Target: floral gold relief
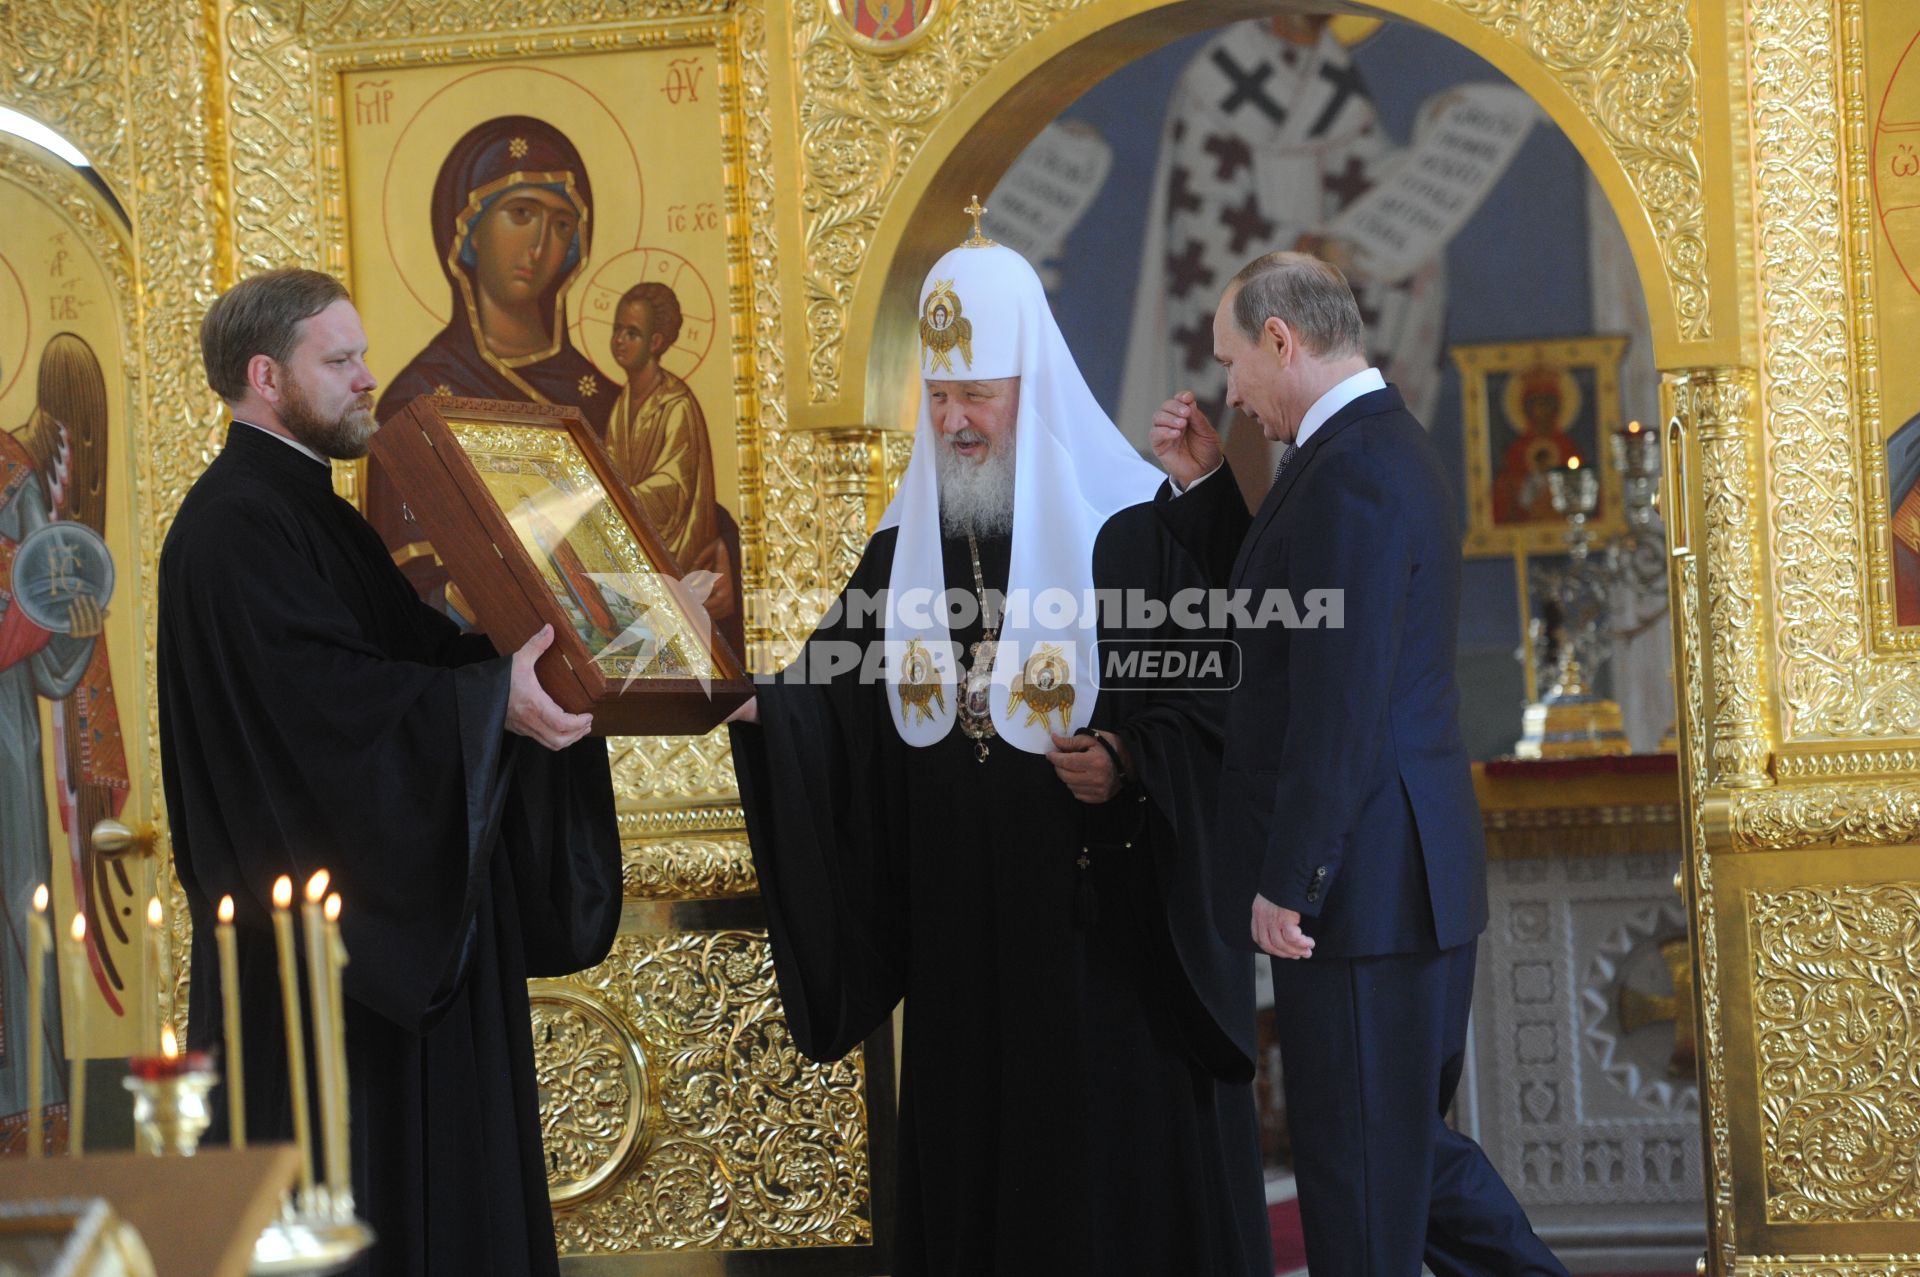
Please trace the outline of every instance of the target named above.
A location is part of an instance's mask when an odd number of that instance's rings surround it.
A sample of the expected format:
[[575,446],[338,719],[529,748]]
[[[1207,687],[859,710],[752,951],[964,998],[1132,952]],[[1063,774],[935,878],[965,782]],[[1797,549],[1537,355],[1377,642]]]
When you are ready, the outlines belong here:
[[1760,1106],[1765,1166],[1767,1219],[1775,1223],[1911,1221],[1920,1218],[1920,1023],[1920,884],[1887,883],[1870,886],[1803,887],[1777,891],[1748,890],[1746,900],[1754,962],[1752,1000],[1761,1089]]
[[1920,1254],[1897,1255],[1817,1256],[1740,1256],[1731,1270],[1735,1277],[1915,1277],[1920,1274]]
[[529,992],[541,1128],[550,1196],[556,1206],[586,1200],[620,1173],[650,1137],[651,1089],[645,1054],[633,1033],[604,1002],[557,981],[534,981]]
[[1806,784],[1735,796],[1731,803],[1733,848],[1750,851],[1784,850],[1834,846],[1898,846],[1920,841],[1920,783],[1884,780],[1869,782]]
[[[937,125],[991,69],[1097,0],[1023,0],[954,4],[931,23],[925,36],[903,55],[872,51],[846,40],[827,0],[795,0],[792,16],[793,50],[800,78],[799,118],[804,265],[807,403],[839,403],[848,393],[849,317],[861,273],[869,270],[882,217]],[[1667,0],[1624,0],[1603,6],[1569,0],[1456,0],[1454,7],[1543,67],[1591,121],[1620,164],[1652,229],[1681,340],[1703,341],[1714,336],[1701,153],[1703,128],[1695,38],[1687,7]],[[1240,7],[1222,5],[1222,21],[1244,15]],[[1149,6],[1114,4],[1130,13]]]
[[1697,1037],[1702,1044],[1701,1069],[1706,1099],[1703,1116],[1716,1259],[1720,1273],[1729,1271],[1735,1245],[1734,1186],[1725,1035],[1722,1004],[1720,946],[1714,908],[1716,891],[1711,852],[1699,814],[1707,801],[1709,781],[1699,558],[1694,552],[1677,557],[1669,588],[1678,629],[1675,636],[1677,709],[1683,756],[1692,936],[1699,969],[1697,984]]
[[1682,421],[1698,440],[1701,499],[1704,511],[1708,653],[1714,707],[1711,719],[1712,782],[1731,788],[1751,788],[1770,783],[1767,770],[1771,752],[1763,656],[1763,592],[1755,411],[1757,398],[1754,374],[1746,369],[1712,368],[1673,374],[1673,402]]
[[[593,1096],[598,1074],[586,1069],[569,1088],[545,1089],[548,1075],[558,1077],[587,1051],[643,1059],[653,1086],[646,1154],[629,1171],[576,1201],[555,1200],[555,1219],[562,1255],[672,1250],[868,1246],[873,1240],[863,1052],[858,1050],[832,1065],[817,1065],[797,1053],[778,1002],[765,933],[730,930],[621,937],[606,963],[582,975],[536,986],[535,997],[554,990],[597,1008],[629,1041],[615,1044],[601,1029],[563,1030],[560,1042],[541,1047],[544,1118],[552,1128],[561,1098],[611,1115],[626,1098]],[[596,1120],[565,1136],[567,1166],[589,1167],[616,1150],[627,1129]],[[606,1077],[630,1077],[624,1066]]]
[[623,847],[623,895],[628,900],[702,900],[754,895],[759,887],[748,843],[742,835],[725,838],[673,838],[625,843]]

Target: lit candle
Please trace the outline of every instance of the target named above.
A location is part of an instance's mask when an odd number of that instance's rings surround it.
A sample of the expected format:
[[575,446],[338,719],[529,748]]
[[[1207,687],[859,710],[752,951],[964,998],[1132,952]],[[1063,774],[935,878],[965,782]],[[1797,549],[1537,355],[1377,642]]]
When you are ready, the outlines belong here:
[[64,968],[66,977],[67,1013],[63,1018],[71,1048],[69,1095],[69,1152],[76,1157],[84,1154],[84,1139],[86,1096],[86,1002],[88,965],[86,951],[87,924],[84,913],[75,913],[69,931],[71,943]]
[[304,1042],[291,910],[293,891],[290,877],[283,875],[276,879],[273,888],[273,921],[282,994],[296,1143],[300,1159],[302,1208],[312,1200],[314,1185]]
[[339,1151],[338,1165],[329,1165],[330,1187],[337,1207],[351,1198],[351,1165],[349,1079],[345,1041],[342,971],[348,960],[339,929],[341,899],[338,893],[328,894],[324,907],[325,930],[327,943],[329,983],[329,1006],[333,1019],[333,1043],[336,1054],[335,1070],[337,1130],[335,1146]]
[[155,988],[147,1003],[151,1049],[158,1051],[164,1017],[161,1010],[171,987],[170,955],[166,944],[164,911],[160,899],[155,896],[150,898],[146,911],[148,966],[155,982]]
[[327,1186],[330,1195],[346,1187],[338,1170],[345,1157],[337,1074],[339,1061],[335,1014],[331,1004],[333,983],[330,973],[331,961],[323,915],[323,905],[330,879],[327,870],[318,870],[306,885],[302,913],[321,1123],[320,1139]]
[[218,907],[218,923],[216,929],[223,999],[226,1076],[231,1148],[246,1148],[244,1092],[238,970],[233,897],[223,896]]
[[1641,423],[1636,420],[1628,422],[1627,433],[1632,434],[1640,434],[1643,428]]
[[1568,459],[1567,469],[1571,471],[1578,471],[1581,465],[1580,458],[1576,455]]
[[[154,1055],[133,1057],[129,1061],[129,1072],[134,1077],[148,1081],[174,1079],[190,1072],[207,1073],[211,1071],[211,1058],[206,1052],[190,1052],[183,1054],[177,1036],[170,1024],[163,1024],[158,1052]],[[155,1147],[156,1155],[164,1150]]]
[[49,892],[44,883],[36,887],[33,897],[33,912],[28,921],[29,932],[28,1083],[28,1158],[42,1157],[43,1119],[44,993],[45,964],[52,948],[51,931],[48,920]]

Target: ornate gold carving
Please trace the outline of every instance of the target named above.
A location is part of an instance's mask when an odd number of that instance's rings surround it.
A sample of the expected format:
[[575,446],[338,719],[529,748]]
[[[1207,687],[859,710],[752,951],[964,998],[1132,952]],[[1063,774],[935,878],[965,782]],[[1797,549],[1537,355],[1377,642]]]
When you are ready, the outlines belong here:
[[1920,748],[1858,749],[1835,748],[1813,751],[1775,754],[1774,773],[1779,780],[1832,779],[1870,777],[1903,777],[1920,771]]
[[268,0],[265,8],[284,13],[298,32],[314,37],[313,43],[339,44],[396,39],[419,39],[473,31],[482,20],[493,29],[517,29],[535,21],[547,28],[635,22],[650,19],[685,19],[723,14],[737,0],[545,0],[521,9],[493,8],[478,14],[469,0],[311,0]]
[[[1764,352],[1774,594],[1779,652],[1779,696],[1786,738],[1920,735],[1920,660],[1877,656],[1870,650],[1868,588],[1861,569],[1865,448],[1878,446],[1879,409],[1870,343],[1873,315],[1864,251],[1850,299],[1845,236],[1864,247],[1875,233],[1866,183],[1867,146],[1855,145],[1851,169],[1842,170],[1842,127],[1859,139],[1865,136],[1864,76],[1859,71],[1860,0],[1844,0],[1839,26],[1832,7],[1803,0],[1756,0],[1748,6],[1760,299],[1766,320]],[[1843,180],[1851,179],[1857,199],[1844,200]]]
[[638,1034],[640,1050],[655,1069],[658,1110],[654,1136],[645,1158],[590,1201],[554,1205],[561,1254],[610,1253],[687,1248],[786,1248],[872,1244],[863,1051],[830,1065],[816,1065],[797,1054],[780,1010],[764,932],[718,932],[620,937],[606,964],[561,983],[599,999]]
[[1671,375],[1675,409],[1698,440],[1703,507],[1705,511],[1708,626],[1714,710],[1712,724],[1713,783],[1730,788],[1749,788],[1768,784],[1767,767],[1771,751],[1763,667],[1762,590],[1754,415],[1755,381],[1750,369],[1709,368]]
[[1459,8],[1534,57],[1600,130],[1638,196],[1659,243],[1681,336],[1691,341],[1713,337],[1707,278],[1707,238],[1700,152],[1703,133],[1699,79],[1688,7],[1665,0],[1631,0],[1604,6],[1576,3],[1539,4],[1530,0],[1459,0]]
[[795,0],[792,55],[800,77],[800,115],[808,367],[807,390],[812,403],[829,403],[841,398],[848,312],[859,276],[867,266],[880,218],[934,125],[981,76],[1072,11],[1093,0],[1018,0],[994,5],[958,4],[907,55],[887,56],[850,46],[841,36],[827,0]]
[[747,841],[743,836],[727,839],[676,838],[623,845],[623,895],[628,900],[670,900],[703,899],[754,895],[758,889],[757,877]]
[[1709,783],[1705,667],[1698,554],[1690,553],[1676,559],[1670,579],[1670,597],[1677,622],[1675,662],[1676,687],[1684,763],[1682,777],[1686,795],[1691,928],[1699,969],[1697,988],[1699,1038],[1703,1047],[1704,1123],[1711,1212],[1710,1225],[1718,1250],[1716,1272],[1731,1272],[1736,1243],[1728,1089],[1723,1028],[1713,863],[1701,814],[1707,800]]
[[[860,274],[867,269],[882,215],[936,124],[991,69],[1094,0],[1008,0],[1004,3],[958,5],[908,54],[894,57],[851,47],[839,36],[828,0],[795,0],[792,54],[799,71],[808,401],[829,404],[843,397],[849,310]],[[1660,249],[1680,335],[1689,341],[1711,338],[1699,80],[1688,7],[1668,0],[1626,0],[1606,6],[1526,0],[1455,0],[1459,9],[1539,62],[1596,126],[1640,200]]]
[[1731,802],[1731,832],[1736,850],[1779,850],[1843,845],[1866,846],[1894,846],[1920,841],[1920,783],[1884,781],[1801,785],[1735,795]]
[[603,1001],[557,980],[532,981],[529,993],[541,1127],[551,1203],[557,1206],[587,1201],[619,1175],[650,1137],[650,1081],[645,1054],[631,1028]]
[[652,809],[628,808],[618,812],[617,819],[622,839],[627,841],[681,834],[740,831],[744,829],[744,813],[740,806],[732,804],[716,804],[693,807],[675,806]]
[[108,0],[80,3],[8,6],[0,12],[0,100],[50,127],[74,144],[117,189],[126,190],[129,115],[124,109],[124,70],[129,59],[129,16],[121,4]]
[[681,804],[691,805],[733,798],[737,793],[728,738],[723,728],[702,737],[618,737],[607,740],[616,789],[624,809],[640,805]]
[[1799,1256],[1738,1256],[1730,1272],[1736,1277],[1916,1277],[1920,1272],[1920,1254],[1868,1254],[1847,1256],[1827,1255]]
[[897,431],[889,431],[882,434],[882,483],[884,491],[883,504],[891,501],[910,461],[914,438],[913,434]]
[[1920,948],[1920,884],[1887,883],[1868,886],[1805,887],[1745,893],[1755,967],[1752,992],[1755,1037],[1761,1081],[1760,1109],[1768,1221],[1798,1223],[1867,1222],[1920,1219],[1920,1172],[1912,1153],[1920,1134],[1920,1037],[1911,1008],[1920,1000],[1920,972],[1912,958]]
[[881,459],[877,430],[857,428],[822,432],[815,452],[820,468],[820,484],[825,507],[820,523],[822,533],[821,558],[826,574],[836,582],[850,578],[862,555],[878,513],[873,507],[878,493],[875,478]]

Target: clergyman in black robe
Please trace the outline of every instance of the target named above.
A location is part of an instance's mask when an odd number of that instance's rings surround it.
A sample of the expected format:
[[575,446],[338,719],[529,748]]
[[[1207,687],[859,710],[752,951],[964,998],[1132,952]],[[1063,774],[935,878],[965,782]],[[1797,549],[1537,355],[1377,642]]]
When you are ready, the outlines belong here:
[[[355,1203],[379,1239],[356,1271],[381,1274],[558,1273],[540,1137],[526,979],[583,970],[609,952],[620,914],[618,841],[604,740],[520,735],[514,661],[420,602],[369,524],[332,490],[329,465],[309,444],[330,444],[302,414],[321,410],[332,382],[321,357],[343,349],[365,382],[364,339],[349,301],[299,272],[277,272],[242,283],[260,310],[263,287],[310,290],[297,344],[273,372],[312,381],[279,405],[280,431],[257,428],[275,406],[221,381],[221,342],[203,333],[211,380],[236,411],[224,449],[186,496],[160,556],[158,659],[162,764],[175,861],[194,921],[189,1045],[218,1052],[225,1032],[214,913],[222,895],[235,899],[249,1140],[289,1140],[294,1132],[282,1007],[270,917],[272,881],[284,873],[298,886],[324,866],[341,896]],[[348,419],[349,455],[375,428],[362,390],[355,393]],[[224,1135],[226,1105],[216,1098],[214,1140]]]
[[[1096,500],[1088,474],[1045,476],[1046,440],[1072,449],[1117,433],[1084,392],[1026,263],[1002,248],[950,252],[928,283],[958,281],[947,305],[973,318],[970,365],[930,375],[913,465],[886,525],[874,536],[840,600],[788,670],[760,680],[756,709],[732,727],[734,756],[784,1007],[798,1047],[815,1060],[836,1060],[881,1027],[904,998],[894,1274],[1271,1274],[1252,1089],[1252,968],[1214,933],[1202,830],[1218,768],[1218,735],[1195,697],[1168,690],[1099,690],[1087,729],[1106,733],[1130,772],[1105,801],[1082,801],[1069,791],[1055,758],[994,735],[981,745],[958,725],[910,744],[891,703],[902,688],[874,676],[873,652],[887,648],[888,610],[860,603],[899,591],[915,519],[930,519],[934,590],[992,597],[1041,583],[1016,579],[1023,514],[1013,510],[1006,529],[955,534],[932,513],[934,452],[941,449],[939,503],[952,501],[948,472],[988,447],[1005,459],[1008,437],[947,422],[945,404],[1018,391],[1018,485]],[[1094,543],[1079,550],[1084,584],[1161,601],[1202,582],[1198,568],[1160,529],[1149,504],[1134,504],[1088,519]],[[991,351],[995,304],[1009,287],[1058,348],[997,359]],[[1127,628],[1124,609],[1100,642],[1163,645],[1172,623]],[[984,635],[984,608],[950,612],[950,638],[962,654]],[[1044,383],[1072,376],[1072,397]],[[1075,456],[1090,470],[1104,464],[1082,448]],[[973,373],[1002,382],[932,380]],[[1084,419],[1064,428],[1058,417],[1076,408]],[[1022,324],[1000,315],[1002,339]]]

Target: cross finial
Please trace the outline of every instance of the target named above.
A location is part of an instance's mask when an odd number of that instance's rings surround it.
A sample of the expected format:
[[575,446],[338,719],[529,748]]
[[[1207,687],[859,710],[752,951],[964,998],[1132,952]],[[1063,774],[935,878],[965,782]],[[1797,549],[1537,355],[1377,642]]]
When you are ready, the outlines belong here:
[[996,246],[996,242],[985,236],[982,228],[981,219],[989,210],[980,203],[976,194],[962,211],[971,216],[973,223],[972,235],[961,246],[971,248]]

